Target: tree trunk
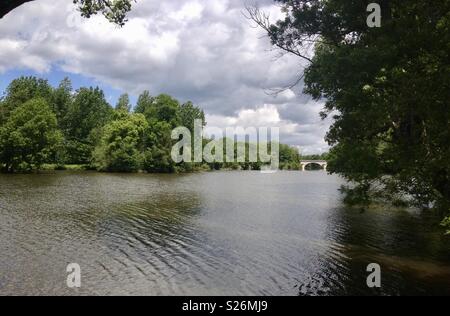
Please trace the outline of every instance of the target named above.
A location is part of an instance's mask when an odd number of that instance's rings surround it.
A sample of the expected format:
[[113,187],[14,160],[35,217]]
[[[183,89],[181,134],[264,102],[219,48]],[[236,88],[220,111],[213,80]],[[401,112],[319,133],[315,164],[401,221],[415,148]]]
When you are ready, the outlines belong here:
[[25,3],[30,2],[35,0],[1,0],[0,3],[0,19],[2,18],[11,11]]

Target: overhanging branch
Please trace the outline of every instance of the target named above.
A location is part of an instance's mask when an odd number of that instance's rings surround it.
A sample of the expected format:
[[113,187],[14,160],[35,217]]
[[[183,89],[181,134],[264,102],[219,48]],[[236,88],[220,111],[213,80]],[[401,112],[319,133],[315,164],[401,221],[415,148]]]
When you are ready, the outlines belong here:
[[1,0],[0,5],[0,19],[13,10],[18,7],[25,3],[30,2],[35,0]]

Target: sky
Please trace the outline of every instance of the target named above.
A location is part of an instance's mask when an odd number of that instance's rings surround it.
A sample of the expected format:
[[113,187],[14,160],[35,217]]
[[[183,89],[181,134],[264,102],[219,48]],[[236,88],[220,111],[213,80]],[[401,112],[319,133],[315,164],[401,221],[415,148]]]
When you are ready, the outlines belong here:
[[[70,77],[75,89],[84,86],[99,86],[104,90],[108,101],[114,106],[120,94],[128,92],[133,103],[142,91],[149,90],[152,95],[168,93],[182,102],[191,101],[205,110],[208,126],[227,127],[280,127],[280,142],[298,147],[303,154],[314,154],[328,151],[324,138],[331,122],[321,120],[319,114],[325,102],[317,102],[302,93],[302,84],[276,95],[268,91],[289,86],[301,75],[305,65],[298,57],[289,55],[280,56],[280,52],[272,47],[263,30],[259,29],[244,16],[246,0],[137,0],[125,26],[121,28],[108,22],[101,15],[87,19],[81,18],[71,0],[36,0],[19,7],[0,20],[0,94],[4,91],[10,81],[22,75],[33,75],[47,79],[54,87],[65,77]],[[273,0],[256,1],[260,8],[270,14],[270,18],[274,21],[283,15]]]

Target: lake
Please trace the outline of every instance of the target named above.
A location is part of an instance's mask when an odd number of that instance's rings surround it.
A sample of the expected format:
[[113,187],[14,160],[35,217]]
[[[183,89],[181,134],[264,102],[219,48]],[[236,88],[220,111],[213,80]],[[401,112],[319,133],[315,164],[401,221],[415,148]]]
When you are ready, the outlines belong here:
[[[361,295],[450,294],[450,237],[444,236],[437,217],[416,211],[373,207],[364,211],[343,206],[338,190],[343,181],[324,172],[281,172],[274,174],[235,171],[172,175],[79,173],[64,172],[30,175],[0,175],[0,295],[287,295]],[[382,270],[382,289],[368,289],[366,268],[371,263],[378,263]],[[82,286],[78,289],[68,289],[66,267],[71,262],[81,266]]]

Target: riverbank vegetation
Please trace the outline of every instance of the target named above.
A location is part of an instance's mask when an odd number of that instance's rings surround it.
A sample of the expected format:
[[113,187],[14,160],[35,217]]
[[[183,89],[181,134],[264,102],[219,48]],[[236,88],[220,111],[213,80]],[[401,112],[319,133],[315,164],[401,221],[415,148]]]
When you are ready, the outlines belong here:
[[[432,208],[450,214],[450,93],[450,1],[401,0],[377,1],[381,6],[381,27],[368,27],[367,3],[343,0],[321,1],[300,1],[276,0],[282,7],[287,17],[272,24],[267,15],[255,8],[249,8],[249,17],[266,30],[274,46],[296,55],[308,64],[304,72],[305,91],[317,100],[326,101],[323,117],[332,116],[334,121],[326,138],[332,148],[328,168],[331,173],[338,173],[356,185],[346,189],[349,201],[367,204],[374,197],[382,196],[395,201],[398,196],[409,196],[408,203],[426,209]],[[315,49],[314,56],[310,54],[313,42]],[[443,222],[450,226],[450,218]]]
[[[64,79],[55,89],[46,80],[33,77],[21,77],[11,82],[0,102],[0,165],[2,172],[10,173],[52,169],[59,170],[73,170],[88,169],[112,172],[155,172],[168,173],[200,170],[241,169],[259,170],[263,165],[259,162],[250,162],[247,156],[246,162],[236,163],[175,163],[171,157],[171,150],[176,141],[171,138],[172,129],[183,125],[193,132],[195,120],[201,120],[206,126],[205,115],[202,109],[190,102],[182,104],[174,98],[164,94],[154,97],[147,91],[142,92],[133,108],[127,94],[121,95],[114,107],[107,102],[103,91],[97,87],[83,88],[73,91],[70,79]],[[280,144],[280,168],[298,170],[300,166],[300,156],[297,149]]]

